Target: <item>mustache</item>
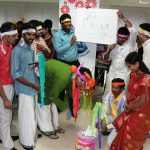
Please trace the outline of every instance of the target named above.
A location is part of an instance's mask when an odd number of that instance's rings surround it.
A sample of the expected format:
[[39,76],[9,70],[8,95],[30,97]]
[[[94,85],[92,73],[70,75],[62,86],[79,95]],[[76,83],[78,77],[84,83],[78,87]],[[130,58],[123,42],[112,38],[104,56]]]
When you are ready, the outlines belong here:
[[18,39],[17,39],[13,41],[13,43],[17,43],[18,41]]
[[28,39],[28,41],[32,41],[31,40],[33,41],[35,39]]

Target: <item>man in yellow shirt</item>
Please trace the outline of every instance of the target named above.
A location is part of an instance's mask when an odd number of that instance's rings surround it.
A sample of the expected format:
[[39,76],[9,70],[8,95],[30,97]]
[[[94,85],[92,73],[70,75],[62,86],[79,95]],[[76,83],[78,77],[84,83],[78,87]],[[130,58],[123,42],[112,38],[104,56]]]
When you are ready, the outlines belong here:
[[105,130],[108,130],[113,128],[113,127],[112,123],[115,119],[123,110],[124,104],[126,99],[126,95],[124,91],[125,84],[123,79],[118,78],[114,78],[112,81],[112,92],[107,94],[106,99],[104,99],[103,104],[104,112],[105,110],[108,116],[109,122],[110,123],[105,126]]

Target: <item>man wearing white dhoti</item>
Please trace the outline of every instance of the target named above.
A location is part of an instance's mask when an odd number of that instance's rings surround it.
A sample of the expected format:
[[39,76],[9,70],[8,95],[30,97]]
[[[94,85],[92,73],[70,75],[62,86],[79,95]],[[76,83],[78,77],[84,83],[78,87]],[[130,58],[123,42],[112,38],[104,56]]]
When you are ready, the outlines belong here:
[[35,145],[36,136],[37,122],[36,108],[37,100],[37,95],[39,90],[39,86],[37,77],[35,73],[32,65],[34,61],[34,52],[31,48],[31,44],[32,44],[35,38],[36,31],[33,26],[28,23],[25,23],[22,29],[22,39],[14,49],[13,48],[12,55],[12,66],[11,70],[12,76],[15,81],[15,91],[19,96],[19,109],[18,113],[19,125],[19,138],[20,142],[23,146],[24,149],[29,150],[33,150],[33,149]]
[[40,104],[38,104],[38,110],[37,108],[38,114],[38,125],[40,129],[40,130],[43,134],[47,136],[51,139],[58,139],[59,137],[56,133],[57,130],[60,133],[64,133],[65,131],[59,127],[58,118],[58,113],[56,105],[53,103],[49,105],[45,105],[43,110],[41,107],[40,109]]
[[13,80],[12,79],[10,71],[11,66],[10,65],[11,58],[12,44],[14,44],[18,37],[17,31],[15,26],[13,23],[7,22],[5,23],[3,23],[1,27],[1,31],[0,50],[0,133],[3,145],[3,150],[17,150],[14,146],[12,139],[10,135],[10,128],[12,117],[12,102],[14,94]]

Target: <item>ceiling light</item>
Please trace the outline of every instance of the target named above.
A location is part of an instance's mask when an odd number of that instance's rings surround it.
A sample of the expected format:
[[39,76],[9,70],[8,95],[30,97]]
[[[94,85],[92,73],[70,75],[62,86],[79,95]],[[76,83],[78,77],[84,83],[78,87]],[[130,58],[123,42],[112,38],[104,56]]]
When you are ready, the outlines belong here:
[[144,5],[149,4],[149,2],[140,0],[138,1],[139,3]]

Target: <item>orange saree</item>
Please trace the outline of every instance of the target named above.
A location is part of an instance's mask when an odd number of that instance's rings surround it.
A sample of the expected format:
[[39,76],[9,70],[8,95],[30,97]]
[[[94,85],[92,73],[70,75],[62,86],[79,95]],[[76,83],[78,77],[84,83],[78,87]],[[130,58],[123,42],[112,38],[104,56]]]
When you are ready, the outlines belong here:
[[115,126],[117,133],[117,135],[113,141],[111,145],[110,150],[141,150],[145,141],[147,137],[147,135],[150,130],[150,76],[142,73],[136,77],[136,75],[132,73],[129,83],[128,87],[127,102],[125,103],[130,104],[136,101],[136,102],[140,101],[143,94],[145,95],[144,102],[145,103],[140,106],[130,110],[129,112],[125,112],[125,111],[120,115],[117,118],[113,123],[114,127]]

